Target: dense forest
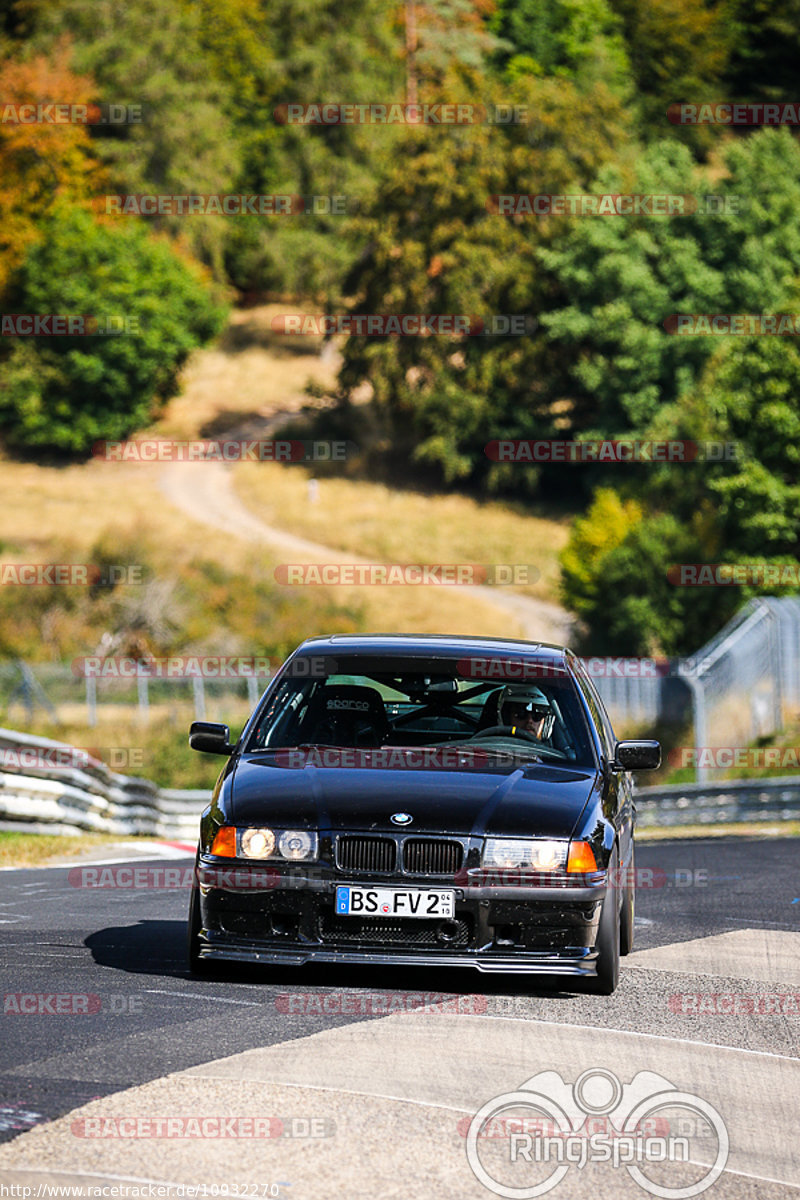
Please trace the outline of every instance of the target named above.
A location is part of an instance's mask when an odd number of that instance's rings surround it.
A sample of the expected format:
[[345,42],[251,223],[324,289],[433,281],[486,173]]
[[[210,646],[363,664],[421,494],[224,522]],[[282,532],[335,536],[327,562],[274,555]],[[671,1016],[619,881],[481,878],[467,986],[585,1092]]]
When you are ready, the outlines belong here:
[[[339,431],[371,445],[425,485],[569,507],[580,514],[563,561],[564,600],[586,622],[586,647],[625,653],[683,653],[695,648],[759,587],[688,589],[674,586],[667,568],[674,563],[795,563],[800,549],[800,357],[793,318],[778,337],[750,321],[738,333],[683,332],[678,314],[793,314],[800,280],[800,108],[795,83],[800,56],[800,0],[353,0],[349,5],[310,0],[17,0],[0,8],[0,313],[124,313],[132,325],[125,338],[17,337],[11,325],[0,339],[0,421],[7,454],[88,456],[97,439],[124,437],[145,426],[172,393],[186,357],[221,331],[230,305],[271,297],[323,314],[468,314],[484,331],[410,336],[347,336],[331,414]],[[486,451],[491,441],[635,439],[734,447],[733,453],[701,452],[690,462],[507,462]],[[185,197],[292,197],[289,203],[235,212],[207,203],[182,212]],[[683,199],[609,211],[557,197],[624,196]],[[84,106],[88,119],[58,121],[59,105]],[[341,106],[332,122],[312,106]],[[367,385],[372,398],[368,408],[352,401]],[[735,124],[725,104],[745,106]]]

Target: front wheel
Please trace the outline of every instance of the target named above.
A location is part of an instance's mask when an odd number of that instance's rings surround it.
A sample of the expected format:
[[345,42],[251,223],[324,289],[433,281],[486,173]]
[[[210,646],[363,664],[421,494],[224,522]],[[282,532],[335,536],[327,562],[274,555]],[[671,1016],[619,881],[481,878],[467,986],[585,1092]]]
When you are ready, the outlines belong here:
[[620,892],[618,880],[618,855],[615,847],[610,860],[608,868],[608,885],[601,912],[596,943],[597,954],[596,967],[596,977],[591,977],[586,980],[586,990],[592,994],[611,995],[618,986],[620,970],[620,935],[621,925],[620,902]]

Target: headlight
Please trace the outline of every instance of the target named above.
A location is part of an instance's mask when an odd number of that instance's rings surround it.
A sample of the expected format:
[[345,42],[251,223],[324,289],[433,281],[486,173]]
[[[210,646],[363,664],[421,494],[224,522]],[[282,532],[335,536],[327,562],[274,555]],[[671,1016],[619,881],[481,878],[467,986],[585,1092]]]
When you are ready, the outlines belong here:
[[521,839],[487,838],[483,849],[482,866],[499,869],[525,868],[543,872],[555,871],[563,868],[566,862],[568,842],[539,839]]
[[261,859],[270,857],[274,853],[276,839],[273,831],[268,828],[249,828],[240,831],[240,854],[244,857]]
[[295,861],[316,858],[317,850],[317,834],[304,831],[289,830],[280,834],[278,845],[279,853],[286,859]]

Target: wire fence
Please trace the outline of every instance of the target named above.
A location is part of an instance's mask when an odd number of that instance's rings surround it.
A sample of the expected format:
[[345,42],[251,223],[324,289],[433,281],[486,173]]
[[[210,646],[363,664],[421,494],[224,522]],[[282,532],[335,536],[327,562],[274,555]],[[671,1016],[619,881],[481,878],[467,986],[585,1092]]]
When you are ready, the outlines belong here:
[[595,681],[616,727],[645,728],[664,721],[679,724],[692,721],[694,748],[698,751],[697,780],[705,783],[722,769],[703,764],[703,752],[722,747],[740,748],[774,735],[784,728],[788,717],[800,707],[800,598],[768,598],[752,599],[712,640],[690,657],[673,661],[668,674],[654,678],[602,678]]
[[85,724],[93,728],[101,722],[138,717],[145,721],[156,719],[178,722],[188,717],[199,720],[223,720],[249,714],[269,682],[269,674],[253,674],[245,677],[213,679],[196,675],[176,676],[172,678],[150,677],[143,673],[133,678],[99,678],[76,675],[68,664],[55,663],[30,665],[20,661],[0,662],[0,717],[9,723],[25,720],[30,725],[40,717],[54,724]]

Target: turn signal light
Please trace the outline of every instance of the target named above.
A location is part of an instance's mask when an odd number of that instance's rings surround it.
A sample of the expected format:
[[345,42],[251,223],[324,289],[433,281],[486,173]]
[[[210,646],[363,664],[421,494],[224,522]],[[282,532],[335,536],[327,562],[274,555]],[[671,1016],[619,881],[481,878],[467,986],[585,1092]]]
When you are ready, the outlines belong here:
[[596,860],[590,844],[583,841],[570,843],[566,872],[586,874],[598,871]]
[[229,826],[222,826],[218,830],[214,838],[211,849],[211,853],[218,856],[231,857],[236,858],[236,831],[235,827]]

